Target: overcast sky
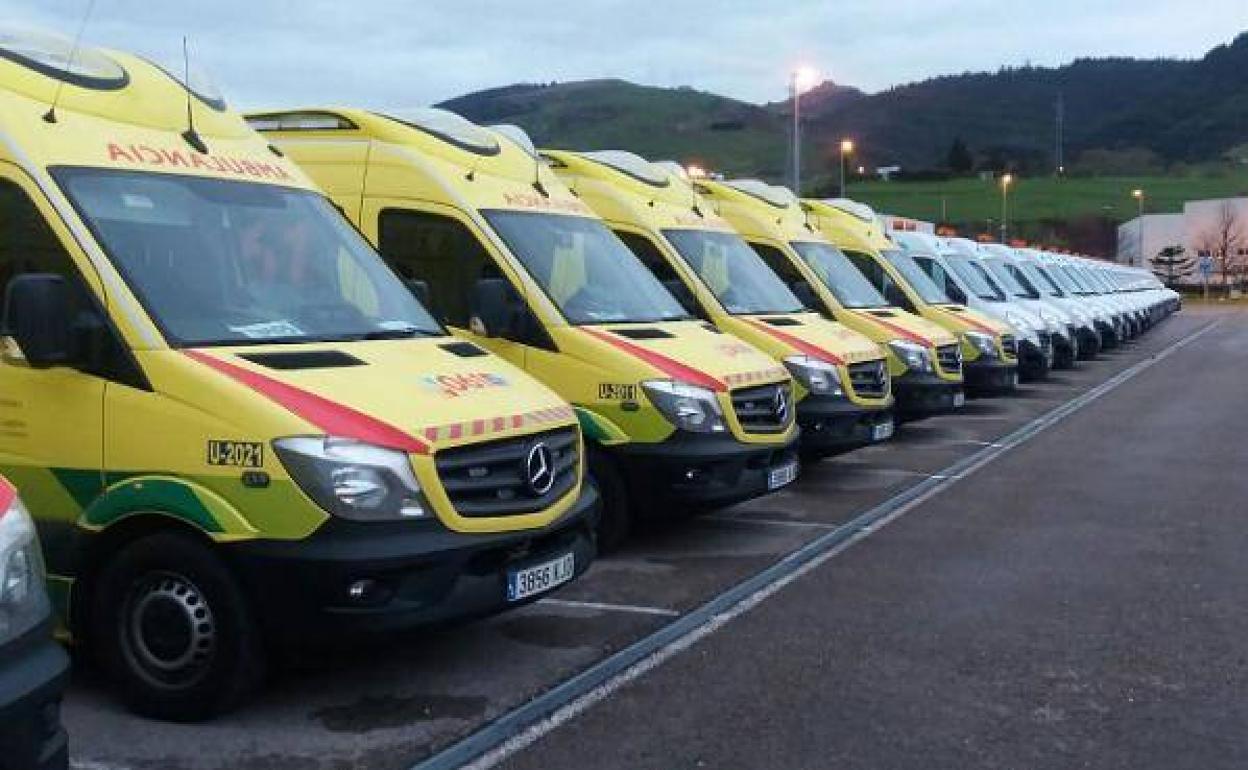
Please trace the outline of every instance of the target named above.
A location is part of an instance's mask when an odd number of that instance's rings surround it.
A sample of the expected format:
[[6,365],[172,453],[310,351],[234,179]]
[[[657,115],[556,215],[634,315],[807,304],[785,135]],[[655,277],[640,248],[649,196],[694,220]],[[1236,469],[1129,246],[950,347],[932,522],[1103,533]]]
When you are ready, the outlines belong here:
[[[1206,0],[1195,5],[1175,0],[788,0],[702,0],[537,0],[98,0],[84,38],[90,43],[131,50],[181,67],[181,36],[188,35],[193,56],[237,107],[330,103],[395,108],[427,104],[477,89],[514,83],[616,77],[654,85],[686,85],[760,103],[784,98],[788,71],[808,62],[825,78],[871,91],[932,76],[1027,63],[1053,65],[1088,56],[1194,57],[1248,29],[1248,0]],[[90,0],[0,0],[0,20],[74,33]]]

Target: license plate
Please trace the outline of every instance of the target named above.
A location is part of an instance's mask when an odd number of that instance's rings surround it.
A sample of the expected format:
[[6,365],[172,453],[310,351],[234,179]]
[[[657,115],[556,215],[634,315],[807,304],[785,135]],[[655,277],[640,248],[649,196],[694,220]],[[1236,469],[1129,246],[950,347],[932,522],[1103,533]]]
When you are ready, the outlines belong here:
[[530,567],[508,572],[507,599],[511,602],[519,601],[532,596],[546,592],[568,581],[573,577],[575,565],[574,554],[569,553],[555,559]]
[[961,392],[956,392],[953,397],[953,406],[956,408],[965,406],[965,394]]
[[894,433],[894,424],[891,419],[874,425],[872,431],[872,441],[882,441],[891,438]]
[[768,490],[774,490],[789,484],[796,479],[798,471],[798,463],[795,461],[791,461],[780,466],[770,469],[768,473]]

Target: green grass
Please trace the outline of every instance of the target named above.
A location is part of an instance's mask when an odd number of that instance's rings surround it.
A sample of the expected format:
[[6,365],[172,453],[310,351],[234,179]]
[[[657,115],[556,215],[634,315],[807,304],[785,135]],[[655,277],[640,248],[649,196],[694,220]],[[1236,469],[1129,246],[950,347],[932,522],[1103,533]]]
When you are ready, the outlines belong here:
[[[1121,222],[1137,216],[1137,203],[1130,193],[1136,189],[1146,190],[1146,213],[1179,213],[1187,200],[1248,195],[1248,171],[1222,176],[1165,176],[1068,178],[1016,178],[1009,191],[1009,218],[1011,222],[1029,222],[1043,220],[1069,220],[1088,216],[1105,217]],[[878,211],[932,221],[971,223],[999,222],[1001,214],[1001,191],[999,182],[974,179],[957,179],[943,182],[893,182],[867,181],[851,182],[846,190],[849,197],[868,203]]]

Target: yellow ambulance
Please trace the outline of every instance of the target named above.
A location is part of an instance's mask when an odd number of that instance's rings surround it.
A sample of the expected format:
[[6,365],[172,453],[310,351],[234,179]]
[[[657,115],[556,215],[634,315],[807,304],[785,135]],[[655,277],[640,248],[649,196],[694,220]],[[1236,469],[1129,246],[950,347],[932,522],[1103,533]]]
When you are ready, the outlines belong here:
[[940,327],[892,305],[862,276],[845,255],[818,232],[791,191],[756,180],[721,181],[705,179],[696,181],[697,190],[712,201],[718,214],[728,221],[805,304],[873,340],[886,354],[898,416],[911,419],[956,409],[964,404],[961,351],[958,339]]
[[844,254],[891,304],[918,315],[945,329],[961,340],[964,384],[967,392],[988,395],[1012,391],[1018,384],[1017,342],[1010,328],[1001,322],[952,301],[915,261],[886,236],[870,208],[848,201],[803,200],[802,204],[815,228]]
[[0,31],[0,471],[14,481],[41,531],[53,594],[71,637],[95,650],[135,711],[162,718],[193,721],[229,709],[260,681],[267,654],[287,643],[306,644],[491,613],[535,598],[586,570],[593,558],[598,494],[583,479],[583,444],[575,413],[556,393],[482,347],[448,335],[301,171],[212,94],[132,55],[71,45],[51,35]]
[[250,115],[249,120],[324,188],[418,295],[426,296],[438,319],[474,344],[499,354],[551,386],[573,404],[587,438],[590,468],[604,499],[600,541],[604,548],[620,543],[635,516],[670,516],[747,499],[789,484],[798,472],[792,385],[787,370],[764,352],[690,315],[611,231],[544,163],[528,138],[514,128],[491,130],[439,109],[421,109],[386,115],[355,109],[311,109]]
[[585,152],[543,151],[544,157],[573,192],[592,209],[693,314],[769,353],[788,368],[796,384],[797,413],[803,455],[816,457],[886,439],[892,435],[891,396],[885,356],[871,340],[808,309],[693,188],[680,165],[658,165],[624,151]]

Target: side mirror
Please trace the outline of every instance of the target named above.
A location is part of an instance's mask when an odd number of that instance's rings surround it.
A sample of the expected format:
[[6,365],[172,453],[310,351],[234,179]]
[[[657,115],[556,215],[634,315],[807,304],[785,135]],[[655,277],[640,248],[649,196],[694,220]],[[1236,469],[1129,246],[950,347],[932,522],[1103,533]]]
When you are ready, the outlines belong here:
[[693,292],[688,287],[688,286],[678,279],[669,279],[662,281],[663,286],[667,289],[684,309],[692,315],[701,317],[702,315]]
[[818,309],[819,305],[818,297],[808,282],[804,281],[795,281],[790,286],[793,293],[806,308],[811,309]]
[[418,301],[421,305],[427,309],[431,309],[431,294],[430,287],[427,281],[416,279],[405,279],[404,283],[409,291]]
[[5,290],[3,326],[4,333],[13,338],[29,366],[41,368],[77,363],[78,352],[73,327],[74,304],[69,284],[65,277],[57,274],[34,273],[17,276],[11,280]]
[[513,287],[505,278],[482,278],[473,285],[470,307],[472,331],[487,337],[513,338],[519,336],[522,329],[525,310],[523,303]]

